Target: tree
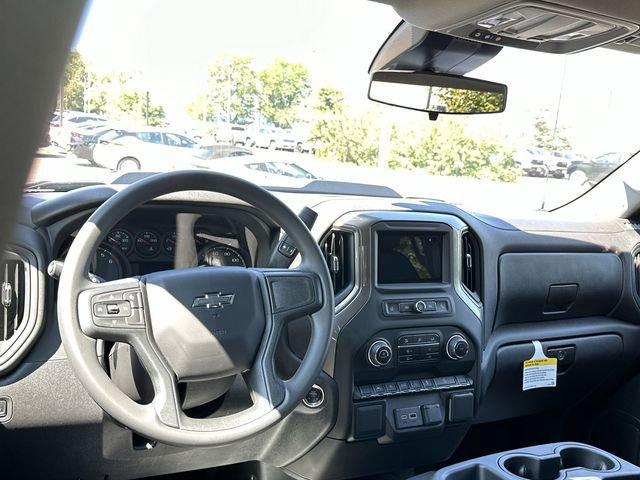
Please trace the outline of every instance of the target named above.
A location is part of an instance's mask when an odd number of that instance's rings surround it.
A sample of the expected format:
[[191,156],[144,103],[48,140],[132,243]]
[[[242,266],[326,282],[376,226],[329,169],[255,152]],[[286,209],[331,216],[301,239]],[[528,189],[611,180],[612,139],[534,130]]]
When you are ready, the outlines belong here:
[[546,119],[539,114],[535,119],[533,127],[534,127],[534,132],[533,136],[534,146],[549,151],[564,151],[571,150],[572,146],[570,141],[564,134],[564,130],[560,128],[552,129]]
[[344,95],[342,91],[328,86],[320,88],[317,94],[317,101],[315,107],[316,110],[322,113],[338,113],[342,111],[344,100]]
[[80,53],[76,51],[72,51],[69,55],[65,68],[63,78],[64,100],[64,108],[67,110],[73,110],[84,111],[84,99],[87,76],[87,67]]
[[482,112],[498,112],[503,109],[505,100],[503,94],[451,88],[432,87],[434,95],[439,103],[449,112],[475,113]]
[[458,123],[454,121],[449,121],[444,124],[440,123],[431,125],[429,132],[413,132],[399,131],[396,127],[392,135],[393,147],[392,160],[389,165],[393,168],[415,168],[434,175],[459,176],[506,181],[515,181],[519,173],[513,157],[513,150],[505,146],[500,142],[475,137],[468,132]]
[[205,91],[198,94],[192,103],[187,106],[187,111],[192,118],[203,121],[223,121],[236,124],[247,124],[253,122],[257,101],[257,76],[251,65],[253,60],[249,57],[223,55],[217,58],[209,69],[209,75]]
[[86,106],[88,111],[109,116],[113,120],[141,123],[145,122],[151,125],[160,125],[165,117],[165,112],[163,106],[153,103],[150,99],[147,105],[147,98],[148,92],[139,87],[140,82],[136,82],[129,74],[120,73],[96,75],[92,73],[89,76],[88,87],[86,93]]
[[311,92],[310,77],[308,69],[300,63],[292,63],[280,58],[271,65],[260,72],[259,77],[261,87],[259,105],[260,112],[263,118],[268,122],[279,128],[289,128],[297,119],[296,109]]

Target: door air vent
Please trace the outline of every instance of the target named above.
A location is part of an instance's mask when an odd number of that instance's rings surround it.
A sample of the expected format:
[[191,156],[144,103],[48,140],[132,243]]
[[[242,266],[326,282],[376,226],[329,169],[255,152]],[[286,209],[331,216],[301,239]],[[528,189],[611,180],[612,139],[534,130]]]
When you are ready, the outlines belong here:
[[27,266],[21,258],[12,259],[5,256],[0,263],[0,274],[2,281],[0,287],[1,318],[0,326],[0,341],[5,342],[11,339],[22,324],[25,316],[25,305],[28,296],[27,277],[26,272]]
[[330,231],[321,243],[321,249],[328,267],[333,285],[336,306],[351,292],[355,285],[355,254],[354,235],[350,232],[335,229]]
[[482,296],[481,291],[481,254],[480,245],[476,236],[471,231],[467,230],[462,235],[461,281],[463,285],[472,295],[476,300],[481,301]]

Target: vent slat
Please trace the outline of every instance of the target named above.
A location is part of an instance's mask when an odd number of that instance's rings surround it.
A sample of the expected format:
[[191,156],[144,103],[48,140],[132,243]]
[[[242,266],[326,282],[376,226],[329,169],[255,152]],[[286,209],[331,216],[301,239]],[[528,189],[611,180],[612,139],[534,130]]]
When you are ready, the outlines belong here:
[[1,290],[0,294],[2,302],[2,325],[0,328],[1,336],[0,341],[6,341],[11,339],[22,323],[24,316],[25,305],[27,290],[25,281],[25,271],[26,265],[22,260],[4,259],[2,262],[2,267]]
[[461,262],[461,281],[468,291],[477,296],[480,301],[481,297],[480,278],[481,273],[480,256],[480,246],[478,240],[469,230],[462,234],[462,247],[461,251],[462,255]]
[[354,240],[353,233],[337,230],[332,230],[323,241],[321,245],[321,249],[324,255],[330,274],[333,286],[334,294],[337,303],[347,295],[354,285],[354,274],[355,270],[354,261]]

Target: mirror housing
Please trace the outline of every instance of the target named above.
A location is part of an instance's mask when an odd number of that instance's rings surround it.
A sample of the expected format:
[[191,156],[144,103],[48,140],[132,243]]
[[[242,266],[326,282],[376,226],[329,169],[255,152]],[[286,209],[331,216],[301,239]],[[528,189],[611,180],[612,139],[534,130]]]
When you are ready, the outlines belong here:
[[384,70],[372,72],[368,95],[368,99],[384,104],[424,112],[428,112],[431,119],[436,119],[438,114],[474,114],[497,113],[503,112],[506,106],[507,92],[507,85],[482,80],[459,76],[424,72],[400,71],[389,71]]

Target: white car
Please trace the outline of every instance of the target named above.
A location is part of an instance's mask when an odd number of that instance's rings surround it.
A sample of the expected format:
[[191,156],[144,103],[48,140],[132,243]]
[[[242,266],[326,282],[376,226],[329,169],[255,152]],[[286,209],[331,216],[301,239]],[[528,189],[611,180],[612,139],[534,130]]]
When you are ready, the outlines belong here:
[[[220,172],[239,177],[249,181],[263,186],[299,188],[314,180],[319,180],[320,178],[294,162],[278,160],[277,158],[270,158],[265,155],[249,155],[238,157],[221,158],[206,164],[206,169]],[[197,162],[199,167],[203,168],[202,162]]]
[[197,155],[201,153],[195,141],[183,135],[161,129],[148,127],[130,131],[120,130],[105,134],[100,138],[93,151],[93,159],[96,164],[112,170],[125,171],[155,171],[174,170],[190,166]]
[[50,133],[51,143],[66,149],[71,145],[71,133],[80,126],[85,126],[94,123],[103,125],[107,123],[107,118],[100,115],[89,113],[68,111],[63,113],[62,118],[59,113],[55,114],[50,123]]

